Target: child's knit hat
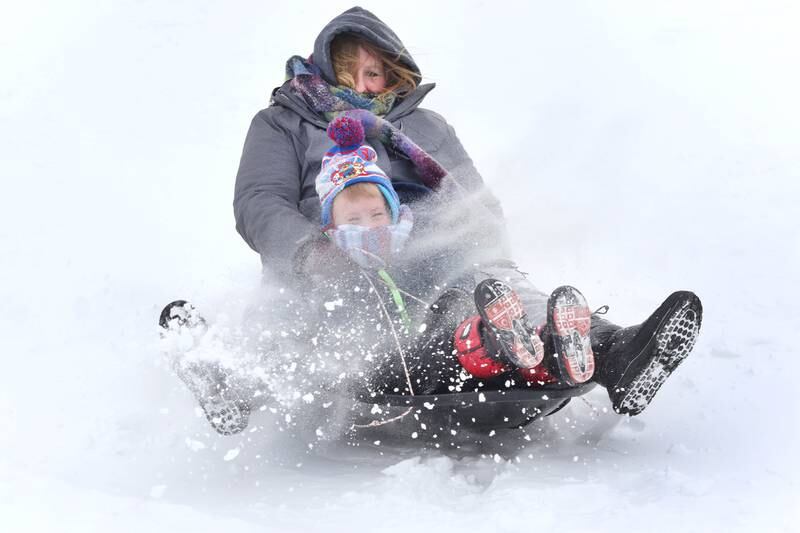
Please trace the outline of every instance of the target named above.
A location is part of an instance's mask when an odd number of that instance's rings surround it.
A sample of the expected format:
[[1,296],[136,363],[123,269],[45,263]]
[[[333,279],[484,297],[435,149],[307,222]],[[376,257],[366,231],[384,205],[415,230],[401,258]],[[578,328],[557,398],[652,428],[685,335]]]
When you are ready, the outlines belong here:
[[322,159],[321,170],[316,179],[316,190],[321,202],[321,218],[323,228],[330,226],[332,222],[332,208],[335,197],[347,187],[356,183],[365,182],[376,184],[386,200],[390,210],[392,225],[399,221],[400,205],[399,198],[392,185],[391,181],[377,164],[377,155],[374,149],[364,143],[365,137],[364,127],[361,121],[346,115],[342,115],[331,121],[327,129],[327,134],[337,144],[327,151]]

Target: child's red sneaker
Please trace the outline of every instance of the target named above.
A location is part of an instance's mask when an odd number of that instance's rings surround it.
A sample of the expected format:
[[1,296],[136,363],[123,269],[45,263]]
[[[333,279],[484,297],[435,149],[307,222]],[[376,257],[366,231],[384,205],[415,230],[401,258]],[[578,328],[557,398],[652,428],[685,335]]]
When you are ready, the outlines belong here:
[[568,286],[561,286],[553,291],[548,301],[547,312],[547,327],[561,374],[562,381],[570,385],[576,385],[588,381],[594,375],[595,363],[590,338],[591,312],[583,295],[575,288]]
[[540,364],[544,357],[544,345],[529,322],[527,314],[517,293],[509,286],[503,282],[495,279],[487,279],[478,283],[474,292],[475,304],[485,329],[485,338],[489,348],[494,351],[502,362],[508,363],[518,368],[533,368]]

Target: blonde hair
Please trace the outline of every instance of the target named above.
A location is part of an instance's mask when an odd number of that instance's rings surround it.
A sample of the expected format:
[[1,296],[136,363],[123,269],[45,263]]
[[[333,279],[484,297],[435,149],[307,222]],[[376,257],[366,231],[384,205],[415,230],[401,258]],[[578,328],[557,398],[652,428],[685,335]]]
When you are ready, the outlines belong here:
[[330,45],[331,57],[334,71],[339,84],[355,90],[355,74],[358,63],[358,46],[362,47],[370,54],[382,62],[387,80],[387,86],[381,94],[392,92],[399,95],[403,95],[414,91],[417,87],[418,73],[410,69],[399,61],[399,53],[397,58],[390,57],[390,52],[381,49],[357,35],[345,33],[335,37]]
[[341,197],[352,200],[364,198],[380,198],[386,200],[378,185],[371,182],[359,182],[346,187],[338,193],[334,199],[334,202]]

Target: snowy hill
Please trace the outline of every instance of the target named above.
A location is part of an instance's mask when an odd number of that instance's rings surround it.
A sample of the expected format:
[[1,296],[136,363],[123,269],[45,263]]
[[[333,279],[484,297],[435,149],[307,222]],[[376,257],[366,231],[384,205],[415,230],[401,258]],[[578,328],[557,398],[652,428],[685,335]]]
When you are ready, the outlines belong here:
[[196,302],[214,321],[235,322],[258,292],[259,260],[234,231],[231,203],[234,177],[247,125],[282,78],[285,58],[308,53],[320,27],[351,4],[324,2],[276,7],[262,2],[93,2],[5,4],[0,22],[0,155],[5,193],[0,200],[0,335],[4,366],[0,378],[0,531],[344,531],[469,530],[650,531],[794,531],[798,520],[798,401],[794,388],[800,243],[795,205],[800,191],[797,6],[783,2],[578,3],[555,7],[551,3],[405,2],[403,10],[381,3],[365,5],[397,30],[436,89],[424,103],[447,117],[506,210],[519,263],[544,290],[567,282],[582,289],[594,307],[609,304],[611,318],[626,325],[644,319],[672,289],[692,289],[704,299],[705,318],[698,346],[643,415],[632,419],[614,416],[601,389],[525,432],[500,432],[482,446],[447,452],[423,447],[398,430],[354,446],[334,441],[313,447],[269,430],[268,413],[259,414],[254,432],[228,438],[212,435],[190,397],[158,354],[155,320],[163,304],[180,296]]

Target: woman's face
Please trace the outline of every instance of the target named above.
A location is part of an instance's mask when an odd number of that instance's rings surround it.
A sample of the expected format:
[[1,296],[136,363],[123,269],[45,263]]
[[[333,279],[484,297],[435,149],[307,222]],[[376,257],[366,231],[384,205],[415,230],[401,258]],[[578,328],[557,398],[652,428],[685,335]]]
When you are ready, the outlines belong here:
[[358,61],[354,75],[355,85],[355,91],[362,93],[370,93],[377,94],[382,92],[386,87],[386,81],[384,68],[382,62],[359,45],[358,50]]

